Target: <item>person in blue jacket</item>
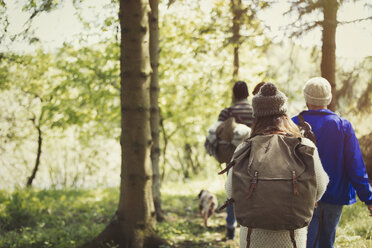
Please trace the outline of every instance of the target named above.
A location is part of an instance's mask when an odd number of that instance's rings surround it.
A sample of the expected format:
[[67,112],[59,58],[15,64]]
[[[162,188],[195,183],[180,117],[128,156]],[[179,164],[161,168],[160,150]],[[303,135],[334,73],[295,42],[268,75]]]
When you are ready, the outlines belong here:
[[[307,247],[333,248],[335,239],[336,229],[341,216],[343,205],[349,205],[356,202],[356,192],[358,195],[359,199],[367,205],[372,217],[372,188],[369,182],[368,177],[356,135],[350,122],[326,108],[332,100],[331,86],[325,78],[319,77],[315,77],[307,81],[303,90],[304,96],[308,110],[301,113],[305,121],[309,123],[315,135],[317,147],[322,164],[330,180],[325,193],[319,202],[309,226],[308,233]],[[298,116],[291,118],[298,125]],[[320,232],[317,240],[318,231]],[[316,246],[313,245],[317,242]]]

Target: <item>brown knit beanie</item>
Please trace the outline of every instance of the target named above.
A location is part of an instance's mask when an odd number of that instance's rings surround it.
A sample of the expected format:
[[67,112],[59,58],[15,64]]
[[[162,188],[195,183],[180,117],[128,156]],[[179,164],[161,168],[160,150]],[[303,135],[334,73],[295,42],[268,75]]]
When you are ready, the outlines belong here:
[[286,114],[287,110],[287,98],[284,93],[278,90],[274,84],[270,83],[265,83],[260,89],[260,91],[254,96],[252,100],[253,112],[254,117],[260,117],[273,115]]

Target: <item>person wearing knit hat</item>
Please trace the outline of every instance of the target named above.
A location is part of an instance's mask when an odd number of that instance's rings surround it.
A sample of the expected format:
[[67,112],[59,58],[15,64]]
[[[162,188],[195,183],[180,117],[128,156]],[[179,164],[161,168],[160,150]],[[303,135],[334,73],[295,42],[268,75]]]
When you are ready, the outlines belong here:
[[[295,123],[299,123],[299,116],[309,123],[315,135],[317,146],[322,163],[330,179],[329,184],[325,193],[319,202],[314,214],[309,226],[307,242],[307,247],[326,247],[333,248],[335,239],[337,226],[341,217],[343,206],[352,204],[356,202],[356,192],[361,200],[366,204],[372,217],[372,188],[369,182],[367,173],[358,142],[353,127],[349,121],[341,117],[327,108],[332,99],[331,87],[329,82],[325,78],[319,77],[315,77],[308,80],[305,84],[303,90],[304,97],[308,110],[300,113],[299,115],[292,118]],[[316,238],[319,230],[319,238]],[[322,215],[322,221],[319,220]]]
[[[248,100],[249,94],[247,84],[243,81],[236,81],[232,89],[233,96],[233,104],[231,107],[223,109],[220,113],[218,117],[218,122],[221,123],[225,121],[230,117],[233,116],[235,117],[235,121],[245,125],[249,127],[251,126],[253,122],[252,107]],[[226,208],[227,217],[226,218],[226,227],[227,231],[226,235],[227,239],[234,239],[235,237],[236,221],[234,213],[233,205]]]
[[270,83],[265,83],[261,88],[259,92],[253,98],[252,103],[253,109],[253,113],[254,117],[260,117],[274,115],[286,114],[287,110],[287,98],[282,92],[278,90],[274,84]]
[[[303,138],[298,127],[287,115],[287,96],[282,92],[272,83],[264,83],[259,90],[254,96],[252,100],[254,119],[252,126],[251,135],[247,142],[250,142],[251,152],[255,149],[260,149],[254,147],[262,147],[266,149],[272,148],[280,143],[270,141],[277,136],[285,136],[293,142],[293,140],[299,141],[304,144],[313,148],[314,169],[316,180],[316,199],[320,199],[326,188],[328,181],[327,175],[323,168],[314,144],[310,140]],[[248,239],[250,248],[259,248],[263,247],[268,248],[286,248],[291,247],[306,248],[307,226],[299,228],[294,230],[294,240],[292,240],[288,230],[271,230],[256,228],[251,228],[249,233],[249,227],[240,225],[240,248],[246,248]],[[227,180],[225,186],[227,198],[231,199],[233,195],[233,178],[235,167],[233,166],[230,173],[227,176]],[[260,158],[256,158],[254,154],[247,153],[254,158],[246,158],[246,161],[252,161],[252,165],[255,160],[260,161]],[[241,154],[241,150],[246,145],[241,145],[236,148],[235,154]],[[271,198],[265,195],[260,198]],[[258,176],[258,188],[259,186],[260,177]],[[265,136],[264,139],[255,136]],[[266,144],[259,141],[266,140]],[[280,205],[280,202],[275,202],[275,204]],[[247,205],[247,210],[251,207]],[[282,143],[281,146],[286,147]],[[312,204],[308,208],[312,208]]]
[[331,87],[329,83],[325,78],[319,77],[314,77],[307,81],[305,85],[303,90],[304,96],[306,103],[315,106],[328,106],[330,103],[332,99]]

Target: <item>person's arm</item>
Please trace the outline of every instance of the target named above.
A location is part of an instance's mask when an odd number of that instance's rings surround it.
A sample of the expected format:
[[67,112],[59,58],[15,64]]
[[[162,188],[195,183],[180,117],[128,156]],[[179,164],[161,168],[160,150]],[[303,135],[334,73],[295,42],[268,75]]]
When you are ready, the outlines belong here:
[[232,197],[232,173],[233,168],[232,167],[227,175],[227,179],[225,184],[225,188],[227,199],[231,199]]
[[347,175],[352,185],[356,191],[360,200],[364,202],[367,205],[372,217],[372,188],[369,182],[368,177],[365,165],[362,156],[359,144],[352,126],[349,121],[344,121],[344,131],[345,135],[344,146],[344,164]]
[[[232,197],[232,181],[233,167],[228,171],[227,178],[225,184],[225,188],[227,199],[231,199]],[[241,149],[245,146],[244,145],[242,142],[236,149],[234,153],[235,154]],[[234,160],[234,157],[233,158]]]
[[318,150],[312,141],[306,138],[303,138],[303,144],[314,148],[313,160],[314,162],[314,172],[315,172],[317,188],[316,201],[319,201],[323,195],[326,190],[327,186],[329,182],[329,178],[322,165],[319,155]]
[[329,178],[322,165],[317,149],[315,149],[314,152],[314,167],[316,179],[317,187],[317,195],[316,197],[318,202],[320,200],[326,190],[327,186],[329,182]]

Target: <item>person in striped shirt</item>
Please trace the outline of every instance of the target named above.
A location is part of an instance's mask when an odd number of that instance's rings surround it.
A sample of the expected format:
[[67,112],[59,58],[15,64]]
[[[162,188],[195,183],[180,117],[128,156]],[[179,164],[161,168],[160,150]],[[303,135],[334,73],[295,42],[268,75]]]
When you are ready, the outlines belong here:
[[230,108],[226,108],[221,111],[218,118],[218,121],[224,121],[229,118],[230,114],[229,113],[229,109],[230,109],[233,115],[237,117],[238,117],[239,120],[235,120],[250,127],[252,125],[253,121],[253,117],[252,112],[253,112],[251,104],[248,101],[248,96],[249,96],[247,84],[243,81],[239,81],[234,84],[233,91],[233,103],[234,103]]
[[[238,81],[234,84],[233,91],[233,104],[230,108],[226,108],[221,111],[218,118],[218,121],[224,121],[228,119],[231,115],[235,116],[236,121],[240,123],[244,124],[250,127],[253,122],[253,110],[251,105],[248,101],[248,96],[249,96],[247,84],[242,81]],[[234,239],[235,235],[236,221],[234,213],[233,205],[229,205],[226,209],[227,215],[226,219],[227,235],[227,239]],[[228,112],[231,111],[231,113]]]

